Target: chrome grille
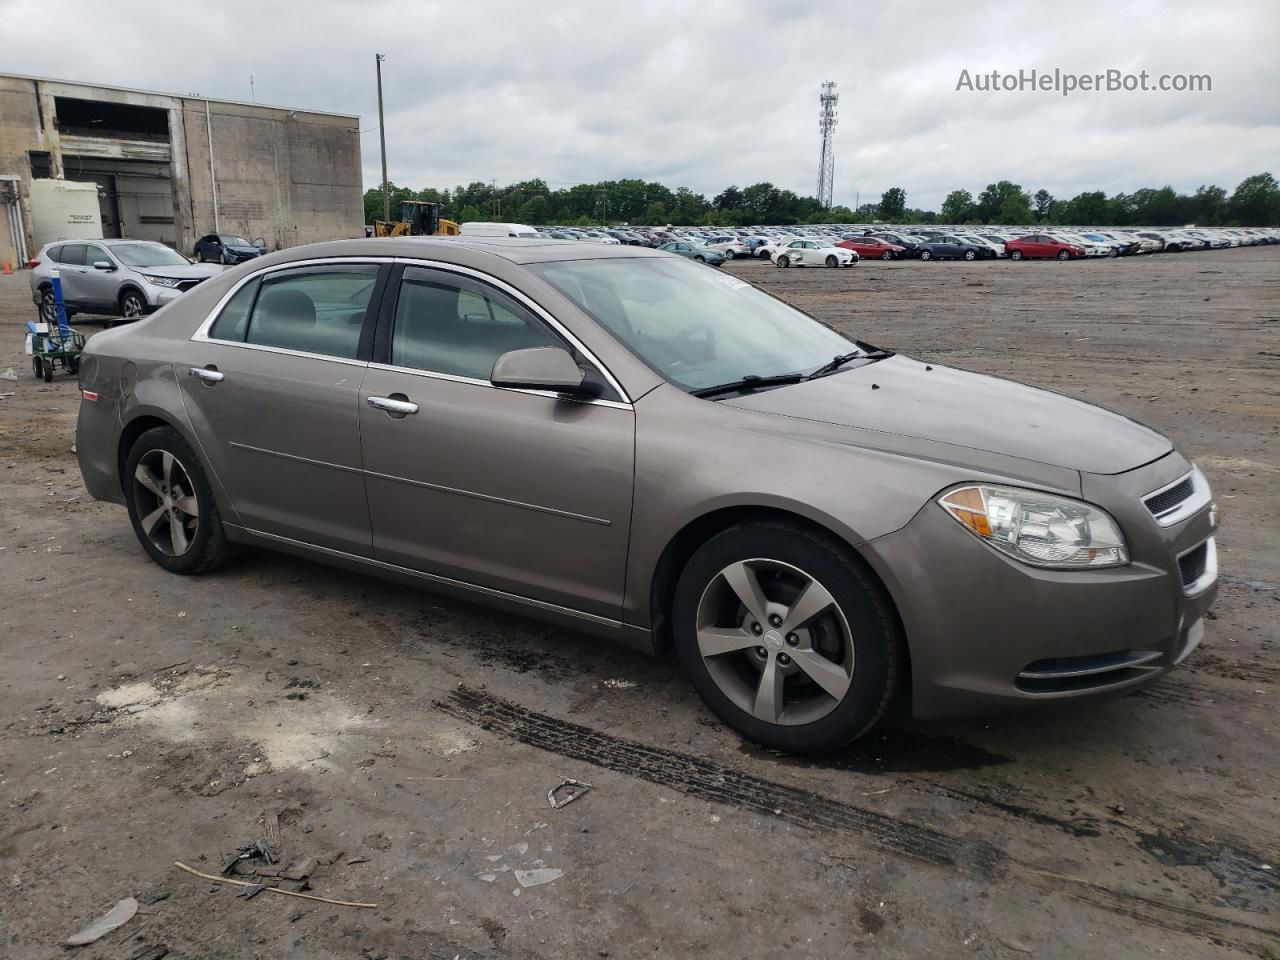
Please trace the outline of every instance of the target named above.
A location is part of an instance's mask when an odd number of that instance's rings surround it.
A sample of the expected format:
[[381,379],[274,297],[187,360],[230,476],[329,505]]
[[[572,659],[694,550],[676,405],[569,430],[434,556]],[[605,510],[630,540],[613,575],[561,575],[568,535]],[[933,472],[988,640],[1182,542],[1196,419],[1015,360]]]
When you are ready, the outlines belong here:
[[1159,516],[1173,509],[1186,500],[1192,495],[1194,489],[1191,477],[1189,474],[1173,486],[1150,496],[1144,501],[1150,512],[1155,516]]
[[1184,588],[1193,586],[1205,573],[1208,560],[1208,541],[1195,548],[1179,557],[1178,562],[1180,572],[1181,582]]

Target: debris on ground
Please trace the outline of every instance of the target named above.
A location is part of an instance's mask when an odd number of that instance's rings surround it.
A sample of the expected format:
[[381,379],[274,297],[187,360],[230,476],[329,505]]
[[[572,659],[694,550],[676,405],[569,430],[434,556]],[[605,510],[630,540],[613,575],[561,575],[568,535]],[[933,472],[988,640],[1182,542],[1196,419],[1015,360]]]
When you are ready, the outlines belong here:
[[169,948],[162,944],[148,947],[146,946],[140,948],[138,952],[130,955],[126,960],[162,960],[169,955]]
[[514,870],[514,876],[521,887],[527,888],[550,883],[563,876],[563,870],[547,867],[529,870]]
[[69,946],[89,945],[128,922],[137,912],[139,904],[135,898],[127,897],[117,902],[109,911],[74,934],[64,942]]
[[624,679],[613,678],[603,681],[604,686],[615,689],[630,689],[638,686],[637,682]]
[[[373,909],[379,906],[375,903],[347,901],[294,891],[285,890],[259,883],[253,883],[201,872],[179,861],[175,861],[174,866],[186,872],[203,879],[240,887],[256,886],[268,892],[326,903],[334,905]],[[548,879],[539,882],[550,882]]]
[[564,777],[559,783],[548,791],[547,798],[552,809],[559,809],[565,806],[584,795],[592,789],[592,785],[575,779]]

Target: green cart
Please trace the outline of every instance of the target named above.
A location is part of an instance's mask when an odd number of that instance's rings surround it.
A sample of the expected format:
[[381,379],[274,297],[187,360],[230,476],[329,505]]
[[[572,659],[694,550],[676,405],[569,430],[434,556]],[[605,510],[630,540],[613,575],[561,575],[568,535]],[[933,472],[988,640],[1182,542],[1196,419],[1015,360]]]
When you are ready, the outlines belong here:
[[77,331],[43,322],[27,321],[28,337],[34,375],[48,382],[52,381],[55,368],[60,365],[67,373],[74,375],[78,373],[81,355],[85,345],[85,337]]

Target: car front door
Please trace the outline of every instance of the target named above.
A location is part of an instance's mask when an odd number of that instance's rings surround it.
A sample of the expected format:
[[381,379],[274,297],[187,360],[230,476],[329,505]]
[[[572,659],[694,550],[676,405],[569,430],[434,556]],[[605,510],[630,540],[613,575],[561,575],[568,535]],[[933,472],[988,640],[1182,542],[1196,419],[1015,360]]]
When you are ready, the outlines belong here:
[[[85,303],[96,308],[114,308],[119,284],[119,266],[102,246],[95,244],[85,244],[85,264],[78,279],[82,297]],[[112,269],[98,269],[95,264],[104,262],[110,264]]]
[[788,245],[787,255],[792,262],[796,264],[802,264],[806,262],[806,252],[805,247],[806,245],[804,241],[795,241]]
[[544,392],[497,388],[489,380],[495,360],[509,350],[550,346],[569,348],[592,379],[606,380],[578,348],[509,287],[504,290],[478,277],[441,269],[405,265],[393,298],[389,289],[380,320],[374,358],[361,391],[360,429],[375,559],[440,577],[618,621],[621,615],[634,474],[634,413],[612,386],[600,400],[568,399]]
[[174,365],[186,409],[206,459],[231,500],[239,519],[225,518],[258,533],[288,541],[298,541],[360,556],[371,554],[371,536],[358,433],[359,392],[372,342],[372,311],[389,267],[367,262],[336,262],[283,268],[250,278],[228,299],[210,326],[203,326],[188,343],[181,363]]

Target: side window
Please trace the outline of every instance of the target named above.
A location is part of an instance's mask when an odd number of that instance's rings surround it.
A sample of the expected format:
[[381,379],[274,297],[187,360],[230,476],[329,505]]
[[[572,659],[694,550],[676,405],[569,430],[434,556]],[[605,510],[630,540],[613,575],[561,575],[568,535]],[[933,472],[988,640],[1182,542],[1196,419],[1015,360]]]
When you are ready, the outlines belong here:
[[227,303],[209,331],[208,336],[215,339],[243,342],[247,331],[249,314],[260,285],[260,280],[255,278],[239,289]]
[[403,276],[395,311],[390,360],[392,365],[487,381],[497,358],[508,351],[533,347],[564,346],[563,342],[527,311],[495,290],[437,272],[408,267]]
[[250,315],[244,342],[333,357],[355,359],[365,318],[377,279],[378,266],[353,264],[300,269],[273,274],[265,278]]
[[85,245],[84,261],[86,265],[91,265],[99,261],[103,261],[111,263],[111,259],[102,248],[96,245]]
[[61,263],[62,261],[63,246],[60,245],[49,248],[46,255],[54,262]]
[[69,265],[83,265],[85,262],[85,244],[68,244],[63,246],[60,262]]

